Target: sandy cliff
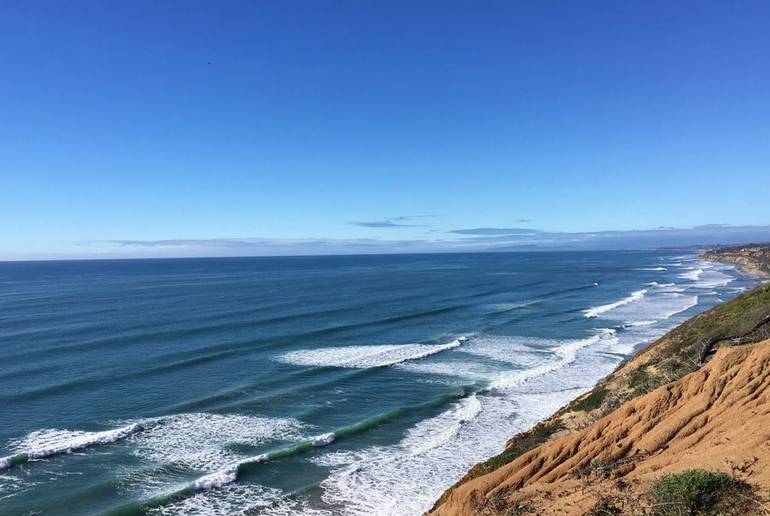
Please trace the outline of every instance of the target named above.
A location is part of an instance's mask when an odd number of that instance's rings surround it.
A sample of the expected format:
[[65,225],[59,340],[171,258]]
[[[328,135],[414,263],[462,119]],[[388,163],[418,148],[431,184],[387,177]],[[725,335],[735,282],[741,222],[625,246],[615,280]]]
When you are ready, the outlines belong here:
[[[694,468],[744,473],[756,484],[770,487],[770,340],[758,344],[721,349],[707,365],[677,381],[661,387],[646,395],[628,402],[583,430],[552,440],[494,471],[474,479],[456,488],[432,514],[438,515],[495,514],[499,509],[529,506],[539,514],[583,514],[595,506],[599,497],[613,496],[632,503],[636,495],[641,495],[650,483],[664,474]],[[645,501],[640,500],[636,504],[641,507]]]

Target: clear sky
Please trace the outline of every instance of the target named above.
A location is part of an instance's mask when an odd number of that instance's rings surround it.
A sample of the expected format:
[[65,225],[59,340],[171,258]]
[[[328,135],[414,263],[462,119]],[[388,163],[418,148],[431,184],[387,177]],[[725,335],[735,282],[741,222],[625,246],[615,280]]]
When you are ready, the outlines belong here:
[[770,3],[765,0],[736,2],[686,1],[502,1],[498,2],[332,1],[5,1],[0,9],[0,258],[127,255],[266,254],[315,248],[345,251],[348,242],[371,242],[384,250],[440,248],[491,232],[453,233],[481,228],[518,228],[567,240],[574,233],[722,224],[765,227],[770,222]]

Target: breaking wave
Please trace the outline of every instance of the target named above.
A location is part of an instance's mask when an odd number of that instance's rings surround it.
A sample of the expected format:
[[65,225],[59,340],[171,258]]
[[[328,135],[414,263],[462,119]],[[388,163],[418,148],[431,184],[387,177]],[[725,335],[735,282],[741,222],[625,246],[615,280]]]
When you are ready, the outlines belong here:
[[646,289],[642,289],[632,293],[632,294],[625,298],[613,303],[602,305],[584,310],[585,317],[592,318],[613,310],[620,307],[640,300],[644,297],[648,290]]
[[37,459],[41,459],[63,454],[67,454],[95,446],[113,443],[127,438],[143,430],[144,426],[138,422],[115,429],[97,432],[88,432],[53,429],[35,431],[16,443],[14,447],[18,450],[16,454],[0,458],[0,470],[8,469],[13,466]]
[[391,366],[405,362],[424,358],[441,352],[459,347],[467,340],[464,336],[445,344],[436,345],[416,344],[384,345],[374,345],[335,347],[301,350],[290,352],[280,355],[276,359],[281,362],[293,365],[318,367],[367,368]]
[[681,274],[678,276],[683,279],[688,279],[693,281],[697,281],[704,272],[704,268],[697,268]]

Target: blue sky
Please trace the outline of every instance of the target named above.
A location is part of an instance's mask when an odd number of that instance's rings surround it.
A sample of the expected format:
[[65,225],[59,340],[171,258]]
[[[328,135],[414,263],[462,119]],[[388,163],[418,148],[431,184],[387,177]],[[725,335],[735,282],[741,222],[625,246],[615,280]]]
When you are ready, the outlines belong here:
[[[595,233],[726,224],[744,229],[711,226],[682,233],[653,233],[663,240],[770,238],[770,42],[770,5],[766,1],[724,2],[637,1],[623,2],[376,2],[358,1],[238,2],[1,2],[0,12],[0,259],[57,257],[198,255],[425,250],[596,242]],[[494,234],[456,233],[481,228],[521,228],[530,232]],[[634,246],[632,231],[623,245]]]

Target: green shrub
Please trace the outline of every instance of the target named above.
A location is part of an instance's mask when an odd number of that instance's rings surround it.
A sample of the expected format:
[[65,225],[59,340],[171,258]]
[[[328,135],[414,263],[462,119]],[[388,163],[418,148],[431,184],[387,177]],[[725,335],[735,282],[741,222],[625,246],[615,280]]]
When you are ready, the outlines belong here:
[[615,516],[624,514],[624,506],[616,497],[602,495],[600,494],[594,507],[587,512],[586,512],[584,516]]
[[630,388],[634,389],[642,387],[643,389],[651,380],[651,376],[644,365],[631,372],[628,376],[627,381]]
[[601,406],[608,393],[608,389],[601,387],[596,389],[584,398],[574,403],[570,407],[571,411],[582,411],[589,412]]
[[651,487],[650,496],[653,502],[653,514],[657,516],[691,516],[751,514],[750,510],[755,509],[756,502],[750,484],[724,473],[695,469],[676,474],[665,475]]
[[540,423],[531,430],[515,437],[503,452],[481,464],[477,476],[497,469],[511,462],[528,451],[532,450],[549,439],[555,433],[562,429],[563,425],[559,419],[551,423]]

